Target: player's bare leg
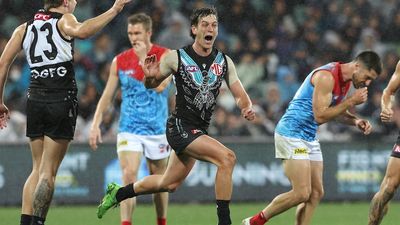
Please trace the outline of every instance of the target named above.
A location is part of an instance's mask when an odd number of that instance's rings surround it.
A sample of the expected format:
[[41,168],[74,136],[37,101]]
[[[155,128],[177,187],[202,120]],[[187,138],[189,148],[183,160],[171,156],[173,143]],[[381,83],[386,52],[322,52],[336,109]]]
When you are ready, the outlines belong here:
[[[157,219],[157,223],[158,225],[162,224],[166,224],[167,213],[168,205],[169,193],[167,192],[159,192],[161,193],[157,193],[153,194],[153,200],[156,212]],[[166,170],[168,161],[168,157],[164,159],[156,160],[147,160],[147,164],[149,165],[149,170],[151,174],[163,175]]]
[[368,225],[379,225],[384,217],[388,210],[388,203],[393,197],[400,183],[400,158],[390,157],[387,168],[385,176],[381,184],[380,190],[377,192],[371,201],[369,213],[369,220]]
[[236,161],[236,157],[233,151],[226,147],[216,140],[212,138],[207,135],[202,135],[196,139],[186,148],[185,152],[194,158],[212,163],[217,166],[217,172],[215,182],[215,192],[217,208],[217,212],[219,220],[219,225],[224,225],[231,224],[229,205],[232,193],[232,175],[233,171]]
[[306,225],[310,224],[315,209],[318,205],[324,194],[323,185],[323,161],[310,161],[311,169],[311,182],[312,188],[310,197],[308,201],[302,203],[297,206],[296,215],[296,225]]
[[32,217],[33,213],[33,207],[32,209],[33,201],[33,196],[39,177],[39,168],[43,152],[43,138],[30,139],[30,146],[32,157],[32,170],[24,185],[23,190],[22,197],[21,220],[21,224],[25,225],[26,224],[31,224]]
[[283,193],[274,198],[270,204],[262,211],[265,215],[265,219],[269,220],[271,218],[299,204],[308,200],[310,196],[311,192],[311,168],[309,160],[284,160],[283,163],[285,173],[291,183],[293,189],[288,192]]
[[[122,177],[123,185],[125,185],[136,182],[142,154],[141,152],[126,151],[118,152],[118,156],[122,173]],[[130,198],[125,200],[120,203],[120,214],[121,224],[130,224],[132,221],[132,214],[136,206],[136,198]]]
[[54,140],[49,137],[45,136],[43,146],[43,153],[39,170],[39,179],[34,193],[33,208],[33,225],[40,224],[44,224],[45,219],[53,197],[55,180],[57,171],[66,152],[68,148],[70,140]]

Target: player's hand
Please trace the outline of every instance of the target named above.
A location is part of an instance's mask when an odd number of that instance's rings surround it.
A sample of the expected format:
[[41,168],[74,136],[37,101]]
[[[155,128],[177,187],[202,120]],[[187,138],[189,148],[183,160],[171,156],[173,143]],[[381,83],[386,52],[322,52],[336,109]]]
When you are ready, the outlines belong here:
[[381,121],[386,123],[388,122],[392,122],[393,116],[393,110],[390,108],[383,108],[380,114]]
[[4,104],[0,104],[0,129],[2,129],[6,127],[7,127],[7,122],[10,118],[9,110],[8,109]]
[[134,50],[136,55],[137,55],[141,62],[143,63],[147,55],[147,51],[145,43],[142,41],[134,41],[132,44]]
[[243,108],[241,111],[242,117],[243,117],[248,120],[251,121],[255,119],[255,112],[252,107],[245,107],[247,108]]
[[368,95],[368,91],[367,87],[363,87],[363,88],[356,89],[352,96],[351,97],[352,100],[354,105],[358,105],[363,103],[367,101]]
[[372,127],[368,120],[360,119],[356,119],[355,124],[358,129],[359,129],[366,135],[370,134],[372,130]]
[[115,2],[113,6],[111,7],[114,9],[118,12],[119,12],[124,8],[125,4],[126,4],[132,1],[133,0],[115,0]]
[[154,55],[148,56],[147,56],[142,67],[144,74],[146,78],[155,78],[156,76],[160,71],[159,67],[159,63],[157,60],[156,55],[152,54]]
[[92,149],[93,150],[97,150],[98,146],[97,145],[97,140],[100,143],[102,143],[102,140],[101,131],[99,127],[91,127],[89,137],[89,144]]

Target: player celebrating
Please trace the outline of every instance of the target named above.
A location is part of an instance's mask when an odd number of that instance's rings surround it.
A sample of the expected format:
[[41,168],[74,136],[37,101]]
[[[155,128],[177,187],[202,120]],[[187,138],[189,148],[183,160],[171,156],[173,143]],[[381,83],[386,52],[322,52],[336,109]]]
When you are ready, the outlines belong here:
[[107,193],[98,208],[98,216],[102,217],[107,210],[125,199],[140,195],[167,191],[172,192],[182,183],[189,173],[197,160],[207,161],[217,166],[217,172],[215,182],[215,192],[219,225],[231,225],[229,205],[232,192],[232,174],[236,159],[234,152],[223,145],[218,141],[207,135],[207,130],[221,85],[224,79],[236,100],[238,106],[241,110],[242,116],[248,120],[253,120],[255,116],[250,99],[239,81],[234,64],[230,58],[213,47],[214,42],[218,33],[217,11],[213,8],[202,8],[194,11],[191,16],[191,34],[194,39],[194,44],[181,49],[169,52],[158,64],[155,56],[147,58],[144,65],[145,79],[146,86],[151,88],[156,87],[172,73],[174,76],[177,90],[176,97],[176,108],[168,120],[167,129],[167,140],[174,150],[171,154],[166,172],[162,175],[154,175],[146,177],[139,181],[121,188],[114,183],[108,184]]

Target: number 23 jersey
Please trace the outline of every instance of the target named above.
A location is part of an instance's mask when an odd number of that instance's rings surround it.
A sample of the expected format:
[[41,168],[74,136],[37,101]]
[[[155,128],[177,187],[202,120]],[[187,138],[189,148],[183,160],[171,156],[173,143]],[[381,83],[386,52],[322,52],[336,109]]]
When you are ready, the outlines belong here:
[[34,19],[28,22],[26,28],[22,44],[25,54],[31,70],[30,84],[30,88],[37,88],[61,90],[76,90],[75,76],[72,61],[73,63],[73,39],[70,40],[63,36],[58,28],[57,23],[63,15],[59,13],[40,10],[34,15]]

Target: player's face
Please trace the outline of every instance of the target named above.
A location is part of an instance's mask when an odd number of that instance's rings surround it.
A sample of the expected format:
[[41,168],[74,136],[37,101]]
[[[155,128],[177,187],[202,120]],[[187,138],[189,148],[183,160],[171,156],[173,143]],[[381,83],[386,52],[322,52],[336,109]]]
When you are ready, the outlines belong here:
[[203,48],[207,49],[212,47],[216,38],[218,34],[218,23],[217,19],[215,15],[209,15],[199,19],[197,26],[192,26],[192,31],[195,36],[196,36],[195,41],[196,42]]
[[358,63],[356,66],[356,68],[352,76],[352,80],[353,84],[356,89],[364,87],[368,87],[372,81],[376,79],[378,75],[373,69],[369,70],[363,65]]
[[142,23],[139,23],[135,24],[128,24],[128,26],[127,31],[129,40],[132,46],[133,46],[139,41],[143,42],[146,44],[150,44],[151,32],[148,31],[147,32]]

